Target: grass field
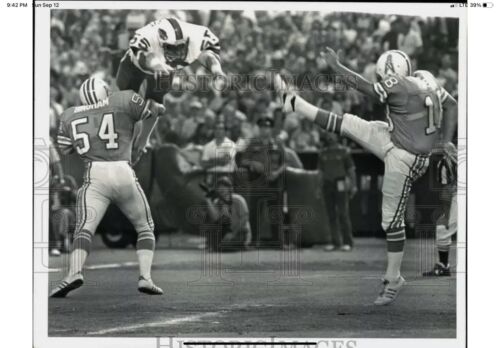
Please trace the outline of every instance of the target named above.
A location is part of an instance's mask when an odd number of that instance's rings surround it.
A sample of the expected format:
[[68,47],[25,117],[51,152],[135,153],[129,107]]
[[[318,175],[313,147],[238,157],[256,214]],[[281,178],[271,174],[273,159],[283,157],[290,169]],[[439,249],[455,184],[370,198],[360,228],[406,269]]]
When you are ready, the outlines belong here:
[[[229,337],[240,336],[267,337],[271,335],[281,337],[371,337],[403,338],[456,337],[456,278],[425,279],[420,275],[423,270],[432,266],[432,241],[408,240],[402,273],[409,282],[395,303],[387,307],[377,307],[372,304],[379,290],[381,277],[385,268],[385,241],[380,239],[357,239],[354,251],[326,253],[320,247],[293,251],[259,250],[221,254],[210,254],[179,242],[175,238],[162,236],[157,248],[152,278],[166,291],[163,296],[147,296],[136,291],[138,272],[134,249],[110,250],[103,246],[97,236],[84,273],[86,284],[65,299],[49,299],[49,336],[168,336]],[[64,275],[67,260],[65,256],[51,259],[50,287],[54,287]],[[454,251],[451,260],[456,260]]]

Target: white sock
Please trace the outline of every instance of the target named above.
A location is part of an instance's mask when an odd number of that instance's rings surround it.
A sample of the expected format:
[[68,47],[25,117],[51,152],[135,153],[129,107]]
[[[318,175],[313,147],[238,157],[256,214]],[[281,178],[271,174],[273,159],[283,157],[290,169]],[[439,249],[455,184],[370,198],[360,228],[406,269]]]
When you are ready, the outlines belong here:
[[146,279],[151,279],[151,269],[153,260],[154,252],[151,250],[144,249],[140,249],[136,251],[138,259],[140,275]]
[[68,275],[72,276],[82,271],[84,265],[87,257],[88,255],[87,251],[86,251],[82,249],[75,249],[71,252],[70,259],[70,264],[69,271]]
[[312,121],[314,121],[319,110],[319,108],[309,103],[302,98],[300,96],[296,95],[295,104],[295,111],[305,117]]
[[389,252],[387,253],[388,257],[388,261],[387,268],[385,276],[385,279],[391,282],[394,281],[398,280],[400,276],[400,271],[404,252]]

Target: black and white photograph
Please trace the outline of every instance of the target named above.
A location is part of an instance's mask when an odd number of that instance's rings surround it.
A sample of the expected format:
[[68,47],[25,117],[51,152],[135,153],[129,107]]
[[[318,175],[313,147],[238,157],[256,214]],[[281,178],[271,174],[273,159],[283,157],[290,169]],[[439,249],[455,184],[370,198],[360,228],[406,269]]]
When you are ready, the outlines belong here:
[[354,3],[111,1],[34,3],[34,108],[33,283],[34,347],[96,346],[101,347],[167,347],[265,344],[328,348],[383,347],[464,347],[466,338],[466,159],[467,9],[447,3]]

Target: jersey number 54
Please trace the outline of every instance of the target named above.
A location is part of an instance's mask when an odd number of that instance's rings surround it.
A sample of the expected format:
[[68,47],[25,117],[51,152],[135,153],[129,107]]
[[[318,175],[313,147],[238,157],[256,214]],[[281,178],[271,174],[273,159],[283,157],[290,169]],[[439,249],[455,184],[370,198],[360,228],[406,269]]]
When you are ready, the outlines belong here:
[[[117,141],[119,135],[115,132],[114,119],[114,113],[104,113],[102,117],[98,132],[98,136],[101,141],[105,142],[106,149],[116,149],[120,146]],[[88,133],[83,131],[79,132],[77,127],[88,123],[88,117],[83,117],[73,120],[71,123],[71,129],[74,140],[79,142],[76,148],[78,154],[82,155],[88,152],[91,146],[90,141],[90,137]]]

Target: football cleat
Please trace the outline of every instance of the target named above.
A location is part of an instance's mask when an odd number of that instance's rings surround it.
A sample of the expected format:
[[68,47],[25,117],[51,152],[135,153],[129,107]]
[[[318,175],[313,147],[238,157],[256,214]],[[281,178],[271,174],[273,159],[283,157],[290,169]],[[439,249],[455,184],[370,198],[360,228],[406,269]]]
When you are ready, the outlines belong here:
[[294,92],[290,89],[286,83],[279,74],[274,74],[274,86],[280,97],[280,100],[283,108],[283,112],[288,113],[295,111],[295,101],[296,97]]
[[159,287],[154,284],[152,280],[153,279],[147,279],[142,276],[139,279],[138,287],[138,291],[149,295],[161,295],[163,294],[163,290]]
[[331,244],[329,244],[325,246],[323,250],[326,252],[331,252],[336,250],[337,248],[336,249],[335,245]]
[[404,277],[400,276],[396,281],[392,282],[385,279],[382,280],[382,285],[383,287],[378,297],[373,303],[380,306],[384,305],[388,305],[395,301],[398,295],[405,283]]
[[344,245],[342,245],[341,249],[340,247],[341,251],[348,252],[352,251],[352,247],[350,245],[346,244]]
[[83,285],[84,281],[83,275],[80,272],[74,275],[68,276],[51,292],[50,297],[55,298],[64,298],[70,292],[77,289]]
[[439,262],[435,264],[433,269],[429,271],[423,273],[424,278],[425,277],[434,277],[451,276],[450,267],[449,265],[445,266],[443,263]]

